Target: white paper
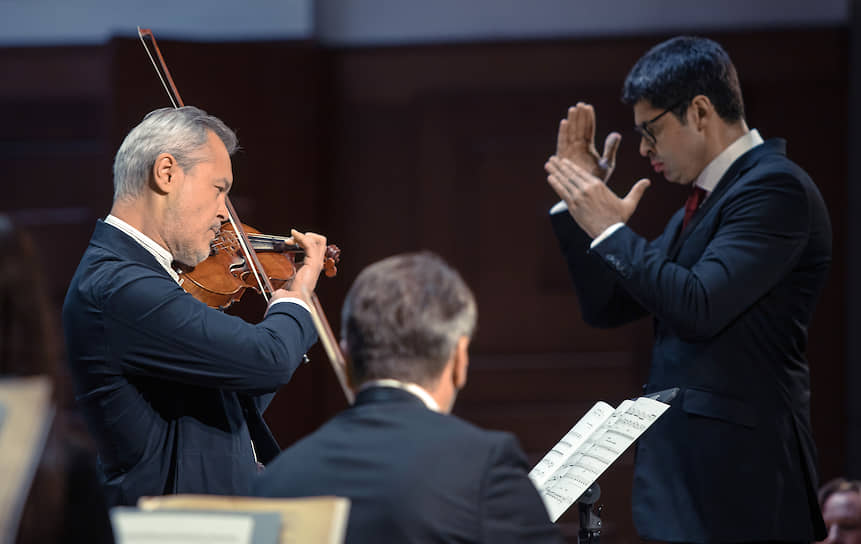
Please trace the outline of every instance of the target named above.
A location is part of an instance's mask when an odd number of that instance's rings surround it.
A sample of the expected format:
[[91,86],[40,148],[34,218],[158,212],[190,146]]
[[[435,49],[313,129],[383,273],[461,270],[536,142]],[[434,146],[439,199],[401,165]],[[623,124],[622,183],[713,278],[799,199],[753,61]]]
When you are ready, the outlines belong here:
[[251,544],[253,528],[253,519],[252,515],[232,514],[228,515],[208,514],[201,514],[189,512],[148,512],[119,510],[112,512],[112,520],[117,544]]
[[614,412],[613,407],[605,402],[599,401],[578,421],[542,459],[530,472],[529,476],[537,488],[541,489],[576,449],[581,447],[588,437],[608,419]]
[[635,401],[626,400],[614,411],[607,413],[611,407],[605,403],[598,402],[530,472],[530,476],[538,489],[552,520],[556,521],[609,466],[667,409],[670,405],[641,396]]

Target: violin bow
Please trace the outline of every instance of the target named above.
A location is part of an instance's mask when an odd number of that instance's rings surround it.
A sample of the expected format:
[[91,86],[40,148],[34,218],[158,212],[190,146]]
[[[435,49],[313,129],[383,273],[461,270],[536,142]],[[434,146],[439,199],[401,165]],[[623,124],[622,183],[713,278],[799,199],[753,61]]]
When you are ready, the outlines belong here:
[[[274,289],[267,275],[263,272],[263,268],[253,247],[250,242],[228,195],[226,199],[226,206],[228,210],[228,217],[233,227],[242,250],[247,260],[251,264],[250,268],[264,298],[268,304]],[[150,29],[142,29],[138,26],[138,34],[142,44],[174,108],[185,106],[155,39],[154,35]],[[146,37],[152,43],[153,51],[147,46]]]
[[310,313],[313,320],[322,344],[338,379],[339,384],[345,397],[351,406],[355,400],[353,391],[349,388],[346,372],[346,359],[337,342],[334,334],[323,310],[319,300],[315,293],[309,292],[307,288],[302,286],[302,294],[311,309]]

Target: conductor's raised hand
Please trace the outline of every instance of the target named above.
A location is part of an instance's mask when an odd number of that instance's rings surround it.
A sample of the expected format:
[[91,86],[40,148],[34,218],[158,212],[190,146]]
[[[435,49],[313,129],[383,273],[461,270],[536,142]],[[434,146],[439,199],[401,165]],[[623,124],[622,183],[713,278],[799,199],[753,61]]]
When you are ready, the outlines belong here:
[[325,236],[310,232],[304,234],[293,229],[291,233],[292,240],[288,239],[285,243],[296,243],[304,250],[305,255],[301,266],[299,266],[288,290],[280,289],[275,292],[273,298],[279,298],[285,296],[304,299],[304,292],[312,293],[316,286],[324,261],[327,241]]
[[595,113],[592,106],[579,101],[576,106],[569,108],[567,118],[560,121],[557,143],[556,156],[567,159],[606,183],[609,178],[615,166],[617,152],[622,136],[617,132],[612,132],[605,138],[603,154],[599,154],[595,144]]
[[566,202],[569,212],[584,232],[592,238],[596,237],[609,227],[617,223],[626,223],[634,212],[650,182],[647,178],[639,180],[624,198],[620,198],[599,178],[569,160],[552,156],[545,165],[548,176],[548,182],[560,198]]

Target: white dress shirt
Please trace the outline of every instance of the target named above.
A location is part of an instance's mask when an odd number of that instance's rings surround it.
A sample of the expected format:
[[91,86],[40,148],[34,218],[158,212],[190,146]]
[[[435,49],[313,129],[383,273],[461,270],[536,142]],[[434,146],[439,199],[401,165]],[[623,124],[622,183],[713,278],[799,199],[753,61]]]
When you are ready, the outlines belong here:
[[421,399],[426,406],[431,410],[437,412],[441,412],[439,405],[433,397],[423,388],[415,383],[405,382],[394,379],[380,379],[366,382],[361,385],[358,392],[374,387],[388,387],[400,389],[408,392]]

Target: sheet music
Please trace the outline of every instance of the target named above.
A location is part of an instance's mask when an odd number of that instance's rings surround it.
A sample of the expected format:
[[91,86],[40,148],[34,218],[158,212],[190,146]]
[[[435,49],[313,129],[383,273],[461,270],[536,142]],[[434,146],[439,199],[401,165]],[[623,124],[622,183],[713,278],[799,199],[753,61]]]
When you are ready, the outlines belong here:
[[607,402],[599,401],[579,420],[541,460],[530,472],[529,475],[537,489],[541,489],[545,484],[556,472],[576,449],[580,447],[594,431],[607,421],[615,411]]
[[[544,475],[542,485],[536,484],[547,508],[551,519],[555,522],[580,496],[670,405],[647,398],[641,397],[634,401],[626,400],[576,446],[570,449],[566,458],[556,455],[552,456],[557,468],[548,476]],[[590,416],[591,410],[576,426]],[[559,451],[565,450],[564,445]]]
[[[111,518],[117,541],[121,544],[188,544],[195,543],[206,544],[210,543],[231,544],[257,544],[253,538],[255,521],[254,515],[248,513],[182,512],[156,511],[151,512],[121,507],[111,510]],[[279,517],[277,513],[272,513],[275,530],[268,533],[268,544],[276,544],[278,540]]]

